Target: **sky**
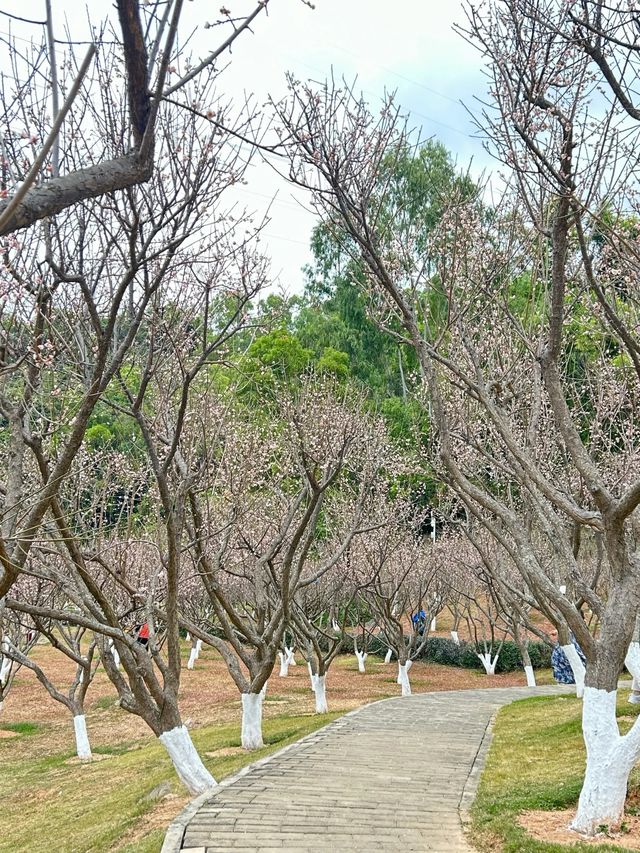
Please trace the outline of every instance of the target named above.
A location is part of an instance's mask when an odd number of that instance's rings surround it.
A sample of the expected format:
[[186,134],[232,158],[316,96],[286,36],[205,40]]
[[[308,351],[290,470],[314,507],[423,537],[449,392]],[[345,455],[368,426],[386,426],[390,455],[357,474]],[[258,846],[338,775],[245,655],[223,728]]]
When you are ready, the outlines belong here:
[[[376,0],[316,0],[313,11],[300,0],[270,0],[268,15],[259,15],[251,33],[245,33],[234,43],[229,65],[219,80],[229,95],[253,95],[258,103],[285,94],[285,73],[290,70],[297,79],[322,81],[331,74],[354,81],[373,107],[379,102],[385,90],[395,92],[396,101],[409,117],[409,125],[419,128],[422,138],[436,137],[448,147],[462,169],[471,165],[474,174],[491,167],[466,108],[477,111],[476,97],[483,97],[485,85],[480,54],[451,29],[454,22],[465,23],[461,0],[395,0],[395,4]],[[261,219],[268,209],[270,220],[263,233],[263,247],[271,257],[274,285],[290,293],[302,290],[302,266],[310,261],[309,241],[315,218],[306,209],[307,199],[264,165],[255,164],[247,174],[248,184],[239,191],[238,200]],[[220,42],[220,29],[204,26],[218,17],[221,0],[186,0],[181,27],[183,36],[194,31],[190,46],[196,56],[206,56]],[[52,0],[57,37],[62,37],[65,14],[75,37],[83,37],[84,5],[77,0]],[[0,11],[41,20],[45,15],[45,0],[0,0]],[[224,5],[235,16],[253,9],[251,0],[224,0]],[[109,6],[102,0],[91,0],[86,7],[94,21],[104,16]],[[12,22],[13,33],[26,37],[35,29]],[[0,14],[0,31],[7,33],[10,19]]]

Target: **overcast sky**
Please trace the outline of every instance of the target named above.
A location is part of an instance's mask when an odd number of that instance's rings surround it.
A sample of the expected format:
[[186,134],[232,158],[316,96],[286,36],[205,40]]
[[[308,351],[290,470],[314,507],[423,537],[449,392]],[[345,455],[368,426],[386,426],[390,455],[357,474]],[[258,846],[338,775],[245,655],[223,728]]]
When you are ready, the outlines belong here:
[[[464,22],[461,0],[395,0],[394,4],[377,0],[317,0],[313,11],[299,0],[270,0],[268,16],[259,16],[252,33],[246,34],[234,44],[231,64],[221,79],[228,94],[253,93],[260,104],[270,95],[284,95],[284,73],[291,70],[298,79],[324,80],[331,72],[351,80],[357,76],[358,86],[374,105],[386,90],[396,91],[396,99],[423,137],[434,136],[443,141],[464,168],[473,160],[476,173],[491,164],[474,134],[473,123],[461,102],[474,109],[473,97],[485,94],[480,55],[452,30],[453,22]],[[290,187],[280,181],[266,168],[253,167],[248,173],[249,185],[241,191],[244,203],[261,215],[273,199],[263,244],[271,256],[274,277],[290,292],[301,290],[301,266],[309,260],[308,243],[314,219],[306,213]],[[215,20],[222,0],[187,0],[181,32],[197,29],[191,47],[201,57],[218,45],[220,29],[204,27],[208,20]],[[82,21],[84,5],[77,0],[53,0],[57,36],[63,37],[63,14],[68,14],[75,36]],[[44,18],[44,0],[0,0],[0,10],[27,17]],[[224,0],[224,4],[236,16],[254,7],[248,0]],[[93,0],[86,5],[92,18],[99,21],[109,7],[101,0]],[[8,31],[9,20],[0,14],[0,31]],[[27,36],[26,28],[12,23],[15,32]]]

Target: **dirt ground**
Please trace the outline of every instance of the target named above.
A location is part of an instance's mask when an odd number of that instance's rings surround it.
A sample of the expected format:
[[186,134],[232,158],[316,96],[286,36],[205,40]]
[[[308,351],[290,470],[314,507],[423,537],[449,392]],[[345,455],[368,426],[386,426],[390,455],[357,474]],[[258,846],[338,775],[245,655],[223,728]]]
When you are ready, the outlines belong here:
[[591,845],[600,845],[604,843],[611,843],[628,850],[640,850],[640,816],[626,815],[623,827],[624,831],[617,833],[599,833],[591,839],[580,836],[568,829],[568,825],[575,815],[575,808],[566,810],[549,812],[543,811],[532,811],[526,812],[519,816],[518,822],[531,836],[540,841],[558,844],[574,844],[579,839],[581,843]]
[[[188,727],[195,728],[217,722],[230,723],[240,719],[240,695],[219,655],[205,646],[193,671],[185,669],[190,646],[184,642],[184,667],[181,678],[180,704],[183,718]],[[52,753],[74,748],[73,731],[69,714],[65,707],[51,698],[30,670],[23,668],[17,675],[0,716],[0,737],[12,736],[3,728],[7,724],[28,722],[47,726],[47,744]],[[400,694],[400,688],[396,683],[397,663],[385,665],[380,658],[369,656],[365,675],[358,673],[355,655],[344,655],[334,662],[327,676],[327,699],[330,710],[349,710],[369,702]],[[88,692],[85,711],[92,746],[109,746],[153,736],[142,720],[120,709],[116,703],[117,695],[101,667]],[[522,671],[491,676],[479,671],[449,667],[416,661],[410,673],[413,692],[524,685],[525,677]],[[263,716],[313,713],[314,707],[307,668],[299,654],[298,665],[290,668],[288,678],[279,678],[277,666],[269,681]],[[73,665],[48,645],[38,645],[33,652],[34,658],[42,665],[51,681],[63,692],[72,679]],[[19,738],[20,748],[29,749],[29,739]]]

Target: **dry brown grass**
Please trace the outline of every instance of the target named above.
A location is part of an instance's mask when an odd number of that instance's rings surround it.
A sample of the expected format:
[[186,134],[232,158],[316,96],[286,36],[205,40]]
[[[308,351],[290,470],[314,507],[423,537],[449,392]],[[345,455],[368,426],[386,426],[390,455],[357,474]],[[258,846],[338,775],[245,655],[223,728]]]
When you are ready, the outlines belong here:
[[[239,720],[240,696],[219,654],[205,647],[193,671],[184,668],[181,678],[180,702],[183,718],[193,728],[216,723],[229,723]],[[65,708],[49,697],[30,670],[21,669],[0,715],[0,724],[28,722],[46,726],[47,736],[46,744],[40,744],[38,736],[22,739],[19,747],[30,751],[36,744],[53,752],[73,748],[73,732],[69,715]],[[355,656],[346,654],[335,661],[327,677],[327,697],[330,710],[350,710],[365,703],[400,694],[395,679],[397,664],[386,664],[371,655],[367,661],[367,674],[358,674]],[[152,736],[146,724],[138,718],[121,710],[116,704],[117,694],[101,668],[89,690],[86,706],[87,724],[92,746],[110,746]],[[497,687],[525,685],[523,672],[507,673],[489,677],[478,671],[441,666],[436,664],[416,662],[411,671],[412,688],[416,693],[440,690],[455,690],[473,687]],[[313,713],[314,707],[306,665],[298,654],[298,666],[290,668],[288,678],[279,678],[276,669],[269,681],[264,717]],[[71,681],[74,665],[47,645],[38,645],[32,654],[58,686]],[[184,658],[188,658],[188,647],[184,644]]]

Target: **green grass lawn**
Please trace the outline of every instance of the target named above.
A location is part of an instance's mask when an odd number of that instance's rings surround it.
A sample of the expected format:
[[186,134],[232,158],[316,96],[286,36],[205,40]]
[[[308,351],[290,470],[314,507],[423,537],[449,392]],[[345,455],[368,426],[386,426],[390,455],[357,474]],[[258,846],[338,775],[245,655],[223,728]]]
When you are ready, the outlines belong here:
[[[500,850],[506,853],[555,853],[568,850],[595,853],[625,850],[613,842],[587,845],[579,842],[569,845],[541,842],[531,838],[516,823],[517,814],[529,810],[553,810],[570,808],[576,804],[582,784],[585,756],[581,730],[581,702],[574,697],[536,697],[518,701],[500,710],[495,723],[493,739],[472,812],[472,838],[480,850]],[[618,714],[621,733],[629,729],[640,707],[627,704],[628,691],[619,691]],[[640,772],[636,769],[631,776],[630,791],[640,785]]]
[[[174,792],[184,795],[186,791],[182,788],[163,747],[156,742],[145,740],[93,751],[108,757],[89,764],[76,764],[71,752],[25,758],[23,750],[16,750],[20,757],[12,760],[12,748],[20,738],[46,737],[45,727],[24,727],[5,725],[0,720],[0,729],[13,730],[16,737],[0,740],[0,801],[2,805],[2,832],[0,836],[0,852],[11,853],[24,850],[33,853],[111,853],[159,853],[166,827],[157,829],[127,845],[126,836],[157,803],[144,798],[163,781],[170,781]],[[215,752],[240,746],[238,724],[209,726],[193,731],[192,738],[208,768],[218,780],[319,728],[337,717],[338,713],[322,715],[283,716],[265,720],[263,729],[266,746],[261,750],[216,756]]]

